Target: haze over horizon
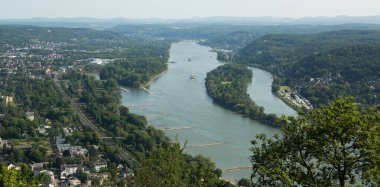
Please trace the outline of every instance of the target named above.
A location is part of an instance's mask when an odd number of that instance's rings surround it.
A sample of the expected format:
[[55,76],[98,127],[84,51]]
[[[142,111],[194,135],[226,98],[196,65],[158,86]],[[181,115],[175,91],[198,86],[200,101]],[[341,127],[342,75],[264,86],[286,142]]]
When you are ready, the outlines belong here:
[[112,0],[108,1],[96,0],[83,0],[79,1],[75,0],[56,1],[48,0],[35,0],[31,1],[23,0],[17,0],[7,1],[1,0],[0,15],[0,19],[18,19],[42,17],[45,18],[71,18],[80,17],[103,18],[119,18],[142,19],[150,18],[171,19],[183,19],[201,17],[284,17],[292,18],[311,17],[333,17],[342,15],[349,16],[370,16],[379,15],[380,1],[376,0],[365,0],[361,1],[347,0],[322,0],[316,1],[294,0],[269,0],[265,1],[253,0],[210,0],[206,1],[198,0],[187,0],[183,1],[173,0],[141,0],[137,1],[131,0]]

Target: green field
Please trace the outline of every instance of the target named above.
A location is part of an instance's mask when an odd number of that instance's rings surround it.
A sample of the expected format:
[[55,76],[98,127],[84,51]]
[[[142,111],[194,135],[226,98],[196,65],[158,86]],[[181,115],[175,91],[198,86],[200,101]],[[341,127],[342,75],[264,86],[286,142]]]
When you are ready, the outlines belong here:
[[291,88],[287,86],[280,86],[280,91],[282,91],[291,92]]

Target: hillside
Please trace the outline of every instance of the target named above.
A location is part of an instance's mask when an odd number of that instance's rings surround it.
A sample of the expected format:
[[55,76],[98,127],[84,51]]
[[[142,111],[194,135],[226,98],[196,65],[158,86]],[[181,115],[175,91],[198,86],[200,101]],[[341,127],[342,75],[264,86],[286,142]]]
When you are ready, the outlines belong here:
[[297,92],[308,99],[314,104],[319,105],[328,103],[340,96],[346,96],[351,95],[356,97],[357,102],[364,104],[380,104],[380,43],[375,43],[371,44],[361,44],[335,49],[317,54],[310,55],[302,58],[293,64],[281,68],[277,68],[277,73],[278,77],[274,87],[281,85],[287,85],[297,90]]
[[338,31],[334,31],[315,34],[307,34],[303,35],[291,34],[266,35],[251,43],[237,52],[235,56],[235,61],[258,66],[272,71],[278,64],[283,64],[292,63],[301,57],[313,54],[316,54],[320,52],[355,44],[365,43],[380,42],[380,31],[362,30],[342,30]]
[[25,42],[32,39],[37,40],[41,40],[53,42],[60,42],[67,41],[75,39],[77,40],[90,39],[108,40],[117,39],[120,37],[120,34],[107,31],[101,31],[93,29],[83,28],[71,28],[47,27],[25,26],[8,26],[0,26],[0,37],[1,41],[14,42],[19,41]]

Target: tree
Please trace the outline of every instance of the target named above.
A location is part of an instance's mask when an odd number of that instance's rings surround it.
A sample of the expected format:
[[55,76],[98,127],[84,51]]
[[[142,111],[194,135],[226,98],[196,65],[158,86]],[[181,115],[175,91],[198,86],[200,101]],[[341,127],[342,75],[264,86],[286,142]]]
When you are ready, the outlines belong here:
[[296,118],[292,117],[284,118],[280,121],[284,131],[282,138],[278,135],[273,138],[268,138],[264,135],[258,135],[256,140],[251,141],[253,145],[251,161],[253,165],[253,173],[251,179],[255,185],[263,186],[345,186],[348,184],[353,184],[362,183],[366,185],[380,185],[379,167],[380,127],[380,112],[379,108],[371,109],[364,109],[360,110],[357,105],[353,102],[353,98],[340,98],[333,103],[325,107],[312,110],[307,114],[303,114]]
[[210,159],[200,155],[193,157],[191,155],[183,154],[183,149],[181,149],[179,143],[173,143],[164,148],[162,147],[156,149],[146,158],[142,162],[142,167],[137,170],[136,177],[137,186],[144,186],[148,187],[155,186],[192,186],[196,187],[209,186],[227,186],[226,182],[219,180],[219,176],[221,175],[221,170],[217,169],[214,163],[212,163]]
[[70,150],[65,150],[64,152],[63,150],[62,156],[65,157],[71,157],[71,155]]
[[91,185],[95,186],[99,186],[100,184],[100,179],[97,177],[93,179]]
[[79,179],[81,182],[81,183],[85,183],[88,179],[88,177],[87,173],[86,173],[81,170],[79,168],[75,174],[75,177]]
[[137,171],[136,176],[136,182],[141,185],[146,187],[165,186],[170,186],[175,187],[186,186],[184,181],[182,180],[184,167],[185,167],[185,160],[182,154],[182,150],[178,142],[165,148],[158,148],[151,153],[152,154],[142,161],[142,167]]
[[40,162],[44,160],[46,155],[47,150],[45,150],[47,149],[36,144],[34,144],[31,149],[30,153],[29,154],[30,159],[36,162]]
[[9,169],[2,164],[0,166],[0,186],[15,187],[36,187],[38,186],[38,182],[33,178],[28,177],[32,175],[31,174],[30,172],[29,175],[25,175],[13,168],[8,170]]
[[189,159],[192,161],[188,161],[189,168],[189,172],[185,175],[189,177],[188,182],[188,186],[216,186],[217,183],[218,185],[219,180],[219,176],[217,175],[221,175],[221,170],[217,169],[214,163],[212,163],[210,159],[205,157],[201,155],[198,155],[193,158]]
[[251,180],[246,178],[243,178],[239,180],[238,183],[239,187],[253,187]]

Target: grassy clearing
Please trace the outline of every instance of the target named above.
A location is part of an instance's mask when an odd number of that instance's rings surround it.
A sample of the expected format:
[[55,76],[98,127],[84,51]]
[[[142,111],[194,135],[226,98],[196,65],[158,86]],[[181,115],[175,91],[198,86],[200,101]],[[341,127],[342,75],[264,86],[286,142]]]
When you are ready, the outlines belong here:
[[222,81],[221,84],[224,85],[228,85],[232,83],[231,81]]
[[282,91],[291,92],[291,88],[287,86],[280,86],[280,91]]
[[49,150],[48,151],[52,150],[51,149],[50,145],[47,139],[12,139],[8,141],[11,146],[21,146],[19,145],[26,146],[36,144],[41,146]]

